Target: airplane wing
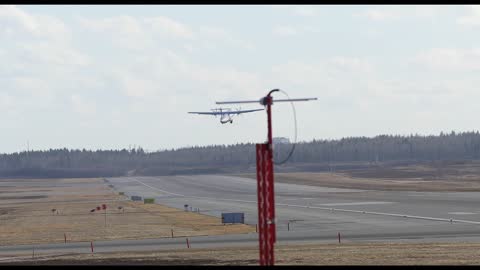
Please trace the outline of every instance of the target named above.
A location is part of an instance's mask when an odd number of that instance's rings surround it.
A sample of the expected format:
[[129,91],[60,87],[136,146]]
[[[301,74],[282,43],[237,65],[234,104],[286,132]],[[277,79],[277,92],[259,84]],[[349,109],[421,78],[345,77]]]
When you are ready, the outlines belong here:
[[190,114],[194,114],[209,115],[219,115],[226,114],[225,110],[224,112],[187,112]]
[[256,111],[260,111],[264,110],[263,108],[261,109],[245,110],[237,111],[233,111],[227,112],[230,114],[238,114],[252,112]]
[[210,115],[229,115],[245,113],[251,112],[264,110],[263,107],[262,109],[244,110],[237,111],[231,110],[218,111],[210,112],[189,112],[187,113],[193,114]]

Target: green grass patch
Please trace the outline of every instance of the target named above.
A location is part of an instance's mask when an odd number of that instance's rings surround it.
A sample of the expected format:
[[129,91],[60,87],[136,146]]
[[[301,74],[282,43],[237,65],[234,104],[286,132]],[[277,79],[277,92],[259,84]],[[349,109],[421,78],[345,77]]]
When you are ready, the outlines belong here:
[[153,198],[145,198],[144,200],[144,204],[153,204],[155,201],[155,199]]

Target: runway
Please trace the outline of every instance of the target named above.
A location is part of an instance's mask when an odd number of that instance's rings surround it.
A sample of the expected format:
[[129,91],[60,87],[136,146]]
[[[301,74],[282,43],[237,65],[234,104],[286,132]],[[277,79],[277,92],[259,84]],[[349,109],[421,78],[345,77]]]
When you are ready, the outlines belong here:
[[[280,237],[284,231],[307,231],[312,235],[320,235],[327,231],[336,231],[351,235],[379,231],[384,233],[401,234],[407,237],[414,232],[451,232],[456,234],[465,230],[480,233],[480,192],[407,192],[377,191],[316,187],[303,185],[275,183],[277,228]],[[236,177],[213,175],[197,175],[193,176],[137,177],[111,178],[109,180],[116,190],[125,192],[126,196],[136,195],[155,198],[157,203],[181,209],[187,204],[189,209],[199,208],[201,213],[220,217],[222,212],[245,212],[245,223],[257,224],[257,205],[256,180]],[[430,239],[427,234],[424,239]]]
[[[480,242],[480,192],[420,192],[378,191],[317,187],[293,184],[275,183],[276,203],[277,244],[316,243],[337,243],[337,234],[341,232],[342,242],[371,242],[378,241],[403,242]],[[237,177],[214,175],[188,176],[132,177],[108,178],[108,185],[113,185],[113,189],[118,192],[123,192],[128,196],[154,197],[157,203],[184,210],[184,205],[188,204],[188,210],[198,208],[200,213],[220,217],[222,212],[245,212],[245,223],[255,225],[257,221],[257,205],[256,180]],[[186,248],[186,238],[176,238],[100,241],[94,243],[95,252],[132,251]],[[0,254],[2,258],[22,254],[29,256],[34,248],[38,254],[90,253],[90,242],[69,243],[56,244],[0,246]],[[253,246],[258,245],[257,233],[250,234],[189,237],[192,248],[225,247],[249,245]]]

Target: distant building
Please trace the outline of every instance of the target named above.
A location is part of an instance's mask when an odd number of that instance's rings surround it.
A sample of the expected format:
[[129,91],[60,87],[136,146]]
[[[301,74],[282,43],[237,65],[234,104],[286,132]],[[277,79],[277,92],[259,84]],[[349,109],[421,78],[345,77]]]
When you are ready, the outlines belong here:
[[134,201],[142,201],[143,198],[140,196],[131,196],[131,200]]
[[291,141],[287,138],[283,137],[274,137],[273,139],[273,143],[276,144],[289,144],[290,142]]

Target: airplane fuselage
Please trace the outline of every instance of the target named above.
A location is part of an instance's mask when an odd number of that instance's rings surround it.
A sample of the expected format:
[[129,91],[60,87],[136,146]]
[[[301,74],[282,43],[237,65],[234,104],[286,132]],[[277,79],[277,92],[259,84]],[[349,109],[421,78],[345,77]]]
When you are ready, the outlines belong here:
[[220,123],[224,124],[229,123],[227,122],[233,123],[233,121],[232,117],[228,114],[222,114],[220,119]]

